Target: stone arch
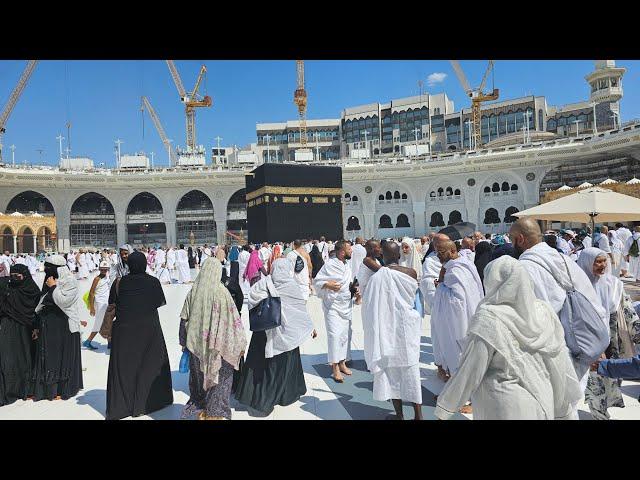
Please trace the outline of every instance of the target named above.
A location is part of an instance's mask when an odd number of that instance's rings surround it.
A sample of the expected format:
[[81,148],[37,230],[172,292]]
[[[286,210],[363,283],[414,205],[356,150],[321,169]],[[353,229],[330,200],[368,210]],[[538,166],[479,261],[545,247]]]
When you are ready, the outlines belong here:
[[54,248],[55,238],[50,228],[46,226],[43,226],[38,229],[37,234],[37,251],[45,250],[46,251],[50,250]]
[[504,223],[512,223],[516,221],[517,217],[513,216],[514,214],[519,212],[519,209],[515,207],[511,206],[506,209],[505,214]]
[[[410,186],[400,181],[394,179],[393,182],[387,183],[382,183],[374,193],[374,198],[376,198],[381,194],[385,195],[385,200],[392,200],[396,191],[400,194],[401,199],[402,194],[406,193],[408,198],[407,199],[408,203],[412,203],[414,196],[413,191]],[[388,192],[390,196],[387,195]],[[423,191],[421,187],[421,191]]]
[[227,231],[240,237],[246,236],[248,227],[247,220],[247,214],[246,191],[244,187],[235,191],[227,200],[227,218],[226,227]]
[[459,223],[463,222],[461,213],[457,210],[454,210],[449,214],[448,225],[457,224],[455,223]]
[[4,213],[9,214],[17,211],[24,214],[28,214],[30,212],[36,212],[42,215],[55,215],[55,209],[53,204],[47,196],[35,190],[25,190],[13,196],[13,197],[8,203]]
[[361,228],[358,217],[354,216],[350,216],[347,221],[347,225],[346,230],[349,231],[356,231],[361,230]]
[[210,197],[204,192],[198,189],[194,189],[186,192],[179,198],[176,207],[176,243],[188,245],[211,243],[217,240],[216,224],[214,218],[214,204]]
[[393,227],[390,216],[389,215],[383,214],[380,218],[378,228],[393,228]]
[[410,227],[410,225],[408,217],[406,214],[399,214],[396,221],[396,228],[405,228]]
[[2,249],[0,253],[5,253],[3,252],[7,251],[15,254],[13,242],[13,238],[15,233],[10,226],[6,225],[2,225],[4,226],[0,226],[0,236],[2,240]]
[[497,224],[501,223],[498,212],[495,208],[490,208],[485,211],[485,214],[483,222],[483,223],[487,225]]
[[35,233],[31,227],[25,225],[19,228],[17,235],[17,253],[33,253],[35,249],[34,240]]
[[442,213],[438,212],[434,212],[431,216],[431,218],[429,226],[432,227],[444,227],[445,225]]
[[[84,247],[88,246],[100,248],[114,247],[117,242],[115,219],[115,210],[112,202],[104,195],[94,192],[86,192],[75,199],[70,208],[70,213],[69,237],[72,248]],[[47,235],[38,238],[38,244],[44,246],[48,245]]]
[[164,215],[169,213],[164,207],[159,197],[147,191],[142,191],[132,196],[129,201],[126,209],[127,221],[127,242],[133,245],[140,244],[146,245],[160,243],[167,243],[167,238],[166,225],[164,221]]

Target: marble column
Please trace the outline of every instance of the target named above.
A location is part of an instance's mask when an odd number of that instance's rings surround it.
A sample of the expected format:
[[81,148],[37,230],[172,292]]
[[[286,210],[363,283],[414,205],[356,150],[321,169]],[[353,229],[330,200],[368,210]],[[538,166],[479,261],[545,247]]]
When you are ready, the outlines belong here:
[[423,236],[426,232],[425,209],[425,202],[413,202],[414,226],[414,236],[418,237]]
[[13,238],[13,253],[16,254],[18,253],[17,248],[17,235],[14,235]]
[[219,245],[227,243],[227,223],[226,210],[223,215],[215,215],[214,218],[216,226],[216,243]]
[[33,253],[36,254],[37,254],[37,236],[35,235],[33,235]]
[[165,220],[166,240],[169,245],[176,245],[176,223],[175,219],[168,219],[170,220]]

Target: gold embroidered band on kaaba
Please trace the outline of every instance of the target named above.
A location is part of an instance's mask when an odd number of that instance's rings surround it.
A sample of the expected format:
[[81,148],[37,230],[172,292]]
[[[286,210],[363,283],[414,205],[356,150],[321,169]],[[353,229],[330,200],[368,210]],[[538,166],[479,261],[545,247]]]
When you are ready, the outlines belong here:
[[323,195],[327,196],[331,195],[342,196],[342,188],[321,188],[299,187],[264,186],[246,195],[246,201],[249,202],[265,194],[280,195],[307,195],[312,196]]

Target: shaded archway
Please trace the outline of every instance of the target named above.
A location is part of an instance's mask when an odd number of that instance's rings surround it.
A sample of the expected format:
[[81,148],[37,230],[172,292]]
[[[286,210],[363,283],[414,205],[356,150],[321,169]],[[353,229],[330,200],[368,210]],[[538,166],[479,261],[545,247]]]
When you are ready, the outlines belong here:
[[38,230],[37,237],[37,251],[50,251],[54,250],[56,237],[48,227],[42,227]]
[[396,228],[403,228],[410,227],[408,216],[404,214],[400,214],[397,218],[396,224]]
[[178,203],[176,211],[176,235],[177,243],[190,244],[202,244],[206,243],[210,244],[216,241],[216,225],[214,219],[214,210],[212,201],[207,195],[198,190],[193,190],[183,195]]
[[361,227],[359,223],[359,219],[356,216],[352,216],[348,218],[346,230],[349,231],[356,231],[361,230]]
[[76,248],[90,246],[98,248],[115,247],[117,241],[114,208],[110,201],[102,195],[94,192],[90,192],[81,196],[75,200],[71,208],[70,215],[70,240],[72,248]]
[[486,210],[483,223],[488,225],[493,224],[497,224],[501,223],[501,221],[499,217],[498,212],[495,208],[488,208],[490,209]]
[[13,240],[14,234],[13,230],[9,226],[0,227],[0,232],[2,236],[2,253],[8,251],[11,253],[15,253]]
[[504,222],[507,223],[511,223],[515,222],[518,218],[512,215],[519,212],[519,211],[520,210],[515,207],[511,206],[511,207],[507,208],[505,212],[505,217]]
[[10,214],[17,211],[26,215],[32,212],[36,212],[44,216],[54,216],[55,212],[52,203],[42,194],[32,191],[24,191],[13,197],[7,206],[5,214]]
[[133,245],[145,245],[162,244],[167,243],[166,226],[163,219],[163,211],[162,206],[158,198],[153,194],[146,192],[142,192],[134,197],[129,203],[127,210],[127,242]]
[[445,226],[443,215],[439,212],[434,212],[431,216],[430,227],[440,227]]
[[387,215],[385,214],[380,217],[380,222],[378,228],[393,228],[392,221],[391,223],[391,218]]
[[227,204],[227,232],[234,234],[243,238],[247,238],[248,233],[246,197],[246,192],[244,188],[237,191],[232,195]]
[[33,253],[36,249],[35,236],[33,230],[29,227],[26,226],[21,228],[18,232],[17,239],[17,253]]
[[457,223],[461,223],[463,220],[460,212],[456,210],[454,210],[449,214],[448,225],[456,224]]

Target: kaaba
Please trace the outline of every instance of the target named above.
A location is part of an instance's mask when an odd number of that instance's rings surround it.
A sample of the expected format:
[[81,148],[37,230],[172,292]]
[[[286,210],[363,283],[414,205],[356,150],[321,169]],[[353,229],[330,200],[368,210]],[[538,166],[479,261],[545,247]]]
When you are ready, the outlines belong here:
[[246,175],[247,226],[249,242],[254,243],[283,241],[292,241],[296,239],[316,239],[324,235],[328,241],[343,238],[342,200],[342,172],[341,167],[297,165],[265,163]]

